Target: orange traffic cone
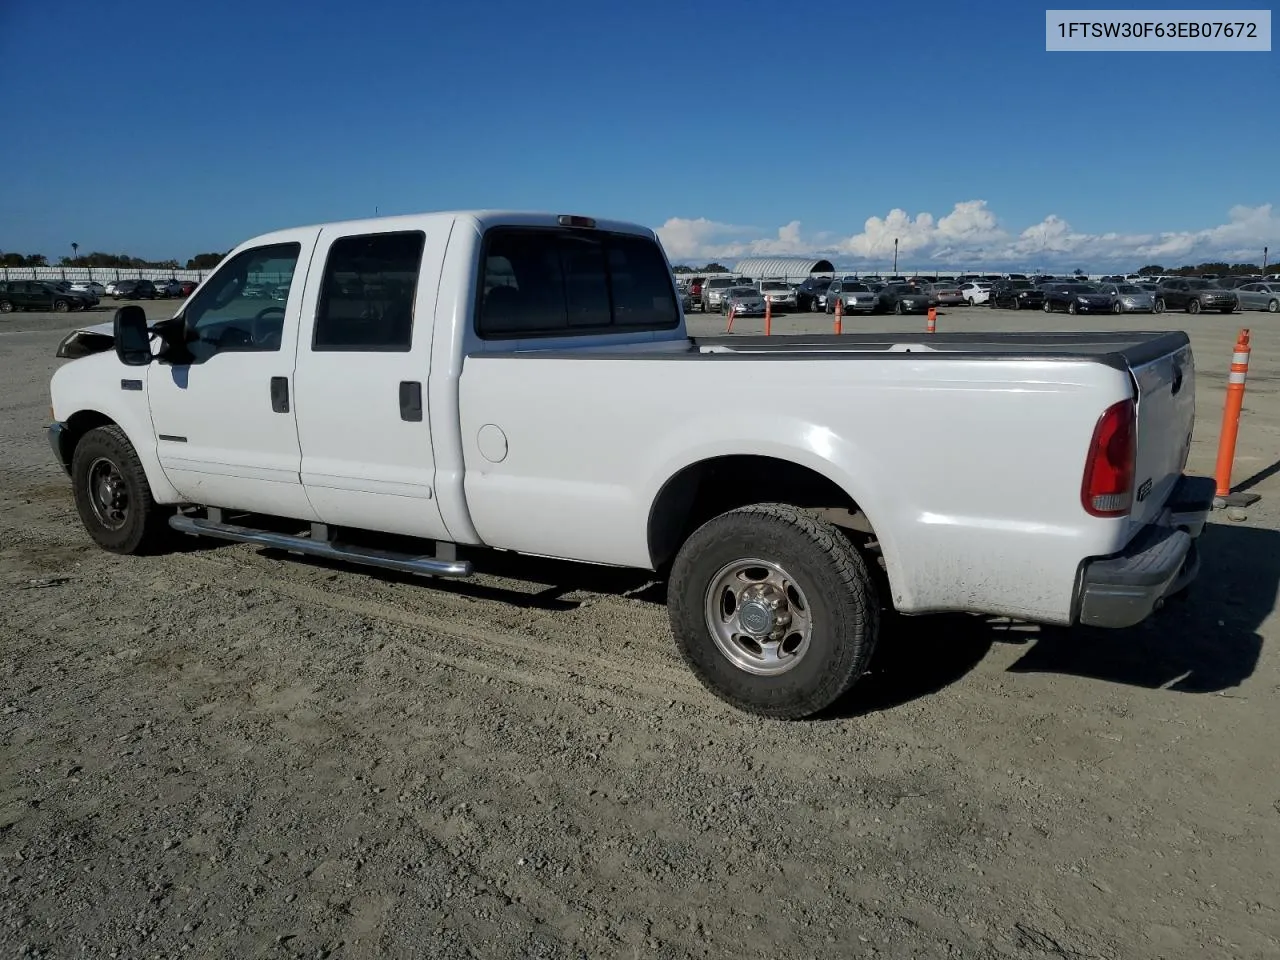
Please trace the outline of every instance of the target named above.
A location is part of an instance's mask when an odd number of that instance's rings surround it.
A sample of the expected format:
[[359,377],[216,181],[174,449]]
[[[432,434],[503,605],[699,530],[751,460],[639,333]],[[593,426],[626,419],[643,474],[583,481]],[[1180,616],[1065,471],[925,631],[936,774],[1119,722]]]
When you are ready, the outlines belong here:
[[927,319],[927,325],[926,329],[928,333],[932,334],[936,332],[936,317],[937,313],[936,308],[932,306],[928,308]]
[[842,333],[843,301],[843,297],[838,297],[834,309],[834,333],[838,335]]
[[764,335],[771,336],[771,302],[766,294],[765,299]]

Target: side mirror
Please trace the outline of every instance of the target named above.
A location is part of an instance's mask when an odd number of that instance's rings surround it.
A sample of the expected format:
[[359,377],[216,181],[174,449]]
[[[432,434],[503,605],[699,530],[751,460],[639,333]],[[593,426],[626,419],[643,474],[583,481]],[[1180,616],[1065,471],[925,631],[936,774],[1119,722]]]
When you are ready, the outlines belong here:
[[150,333],[145,312],[139,305],[128,305],[117,310],[113,320],[114,347],[117,356],[123,364],[130,366],[144,366],[150,364],[153,359],[150,343]]

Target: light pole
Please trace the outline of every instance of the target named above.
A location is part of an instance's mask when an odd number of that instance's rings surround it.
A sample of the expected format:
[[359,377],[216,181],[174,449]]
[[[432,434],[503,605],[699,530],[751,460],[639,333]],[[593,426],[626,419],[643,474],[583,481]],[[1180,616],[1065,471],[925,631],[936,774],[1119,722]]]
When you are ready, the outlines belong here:
[[72,241],[71,245],[73,252],[73,261],[75,260],[78,254],[78,243]]
[[893,273],[896,277],[898,270],[897,271],[898,256],[898,246],[899,242],[898,238],[894,238],[894,250]]

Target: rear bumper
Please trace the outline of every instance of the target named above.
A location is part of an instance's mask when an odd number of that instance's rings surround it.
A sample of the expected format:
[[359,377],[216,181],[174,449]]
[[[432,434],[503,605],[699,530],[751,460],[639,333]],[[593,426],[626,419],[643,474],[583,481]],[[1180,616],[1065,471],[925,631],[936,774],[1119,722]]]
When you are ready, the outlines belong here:
[[1130,627],[1146,619],[1171,595],[1181,591],[1193,581],[1199,572],[1200,560],[1196,544],[1212,507],[1215,484],[1212,478],[1183,476],[1172,492],[1158,521],[1145,526],[1119,554],[1087,561],[1082,567],[1078,623],[1088,626],[1114,628]]

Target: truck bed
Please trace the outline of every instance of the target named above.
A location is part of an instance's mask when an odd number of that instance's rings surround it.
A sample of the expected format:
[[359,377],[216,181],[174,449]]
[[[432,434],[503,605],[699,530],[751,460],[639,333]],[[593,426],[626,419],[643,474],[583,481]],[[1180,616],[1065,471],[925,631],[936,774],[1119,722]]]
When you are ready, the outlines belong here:
[[497,357],[505,355],[549,359],[663,359],[678,360],[769,356],[778,359],[831,359],[832,353],[854,358],[888,359],[908,354],[941,353],[951,360],[1054,360],[1098,363],[1120,370],[1132,370],[1177,352],[1189,344],[1188,336],[1182,331],[1083,331],[1079,332],[958,332],[927,334],[900,334],[881,332],[805,335],[696,337],[680,340],[568,349],[559,348],[541,349],[527,344],[513,351],[485,351],[484,356]]

